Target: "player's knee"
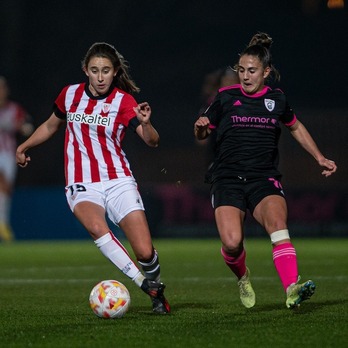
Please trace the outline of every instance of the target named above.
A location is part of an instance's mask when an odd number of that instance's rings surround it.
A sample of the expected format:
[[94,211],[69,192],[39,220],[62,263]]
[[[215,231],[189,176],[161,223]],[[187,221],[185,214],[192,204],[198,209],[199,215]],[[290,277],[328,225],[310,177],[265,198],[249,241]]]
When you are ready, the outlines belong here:
[[97,222],[94,222],[89,225],[90,226],[85,226],[92,238],[95,240],[99,238],[109,232],[109,230],[108,226],[105,226],[105,224],[101,224]]
[[232,240],[231,240],[227,243],[223,243],[222,249],[227,255],[235,257],[238,257],[241,253],[243,249],[243,245],[242,241]]

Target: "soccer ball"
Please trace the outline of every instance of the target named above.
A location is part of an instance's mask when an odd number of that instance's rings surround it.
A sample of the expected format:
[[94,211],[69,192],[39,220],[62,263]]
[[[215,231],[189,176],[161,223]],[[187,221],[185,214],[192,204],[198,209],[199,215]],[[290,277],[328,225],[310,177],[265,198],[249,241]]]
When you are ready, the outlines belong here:
[[90,306],[93,311],[98,317],[105,318],[120,318],[124,316],[128,310],[130,303],[130,295],[127,288],[123,284],[118,281],[114,280],[103,280],[94,286],[90,294],[89,298]]

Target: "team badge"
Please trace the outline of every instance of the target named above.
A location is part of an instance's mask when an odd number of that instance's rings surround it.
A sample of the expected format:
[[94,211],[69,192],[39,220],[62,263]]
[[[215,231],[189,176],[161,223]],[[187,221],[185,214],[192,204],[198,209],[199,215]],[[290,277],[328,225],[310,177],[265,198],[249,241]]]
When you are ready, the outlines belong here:
[[103,111],[103,113],[107,113],[109,112],[111,108],[111,104],[105,103],[104,103],[102,107]]
[[273,111],[275,106],[275,101],[270,99],[264,99],[264,103],[266,108],[270,111]]

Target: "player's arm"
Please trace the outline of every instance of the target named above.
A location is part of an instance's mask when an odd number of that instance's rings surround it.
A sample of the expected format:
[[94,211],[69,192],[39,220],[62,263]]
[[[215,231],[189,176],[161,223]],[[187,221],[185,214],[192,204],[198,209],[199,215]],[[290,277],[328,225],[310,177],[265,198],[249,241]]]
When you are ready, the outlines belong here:
[[27,166],[28,162],[31,160],[29,156],[26,155],[26,151],[34,147],[43,143],[53,136],[58,130],[65,121],[59,118],[53,113],[45,122],[40,125],[28,139],[18,146],[16,153],[16,160],[18,165],[22,167]]
[[134,111],[140,124],[136,129],[136,133],[140,136],[147,145],[151,147],[158,147],[160,138],[158,133],[151,123],[150,121],[151,113],[151,109],[148,103],[144,102],[133,108]]
[[202,140],[207,138],[211,132],[211,130],[209,127],[210,123],[209,118],[203,115],[198,118],[194,125],[194,134],[196,139],[198,140]]
[[325,168],[322,173],[324,175],[327,177],[336,172],[337,166],[334,161],[328,159],[324,157],[324,156],[319,149],[312,137],[309,133],[305,126],[297,119],[295,123],[289,127],[292,135],[296,140],[307,152],[313,156],[320,166]]

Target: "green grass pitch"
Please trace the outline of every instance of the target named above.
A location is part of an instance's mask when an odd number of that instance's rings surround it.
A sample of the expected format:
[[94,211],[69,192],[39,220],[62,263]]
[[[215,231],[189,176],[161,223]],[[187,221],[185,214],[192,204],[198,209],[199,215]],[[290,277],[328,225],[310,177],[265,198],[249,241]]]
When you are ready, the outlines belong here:
[[[235,278],[224,264],[220,252],[220,242],[216,239],[200,240],[161,239],[153,241],[160,254],[163,282],[167,284],[166,295],[172,307],[171,315],[158,316],[152,313],[150,299],[104,257],[91,241],[21,242],[0,245],[0,344],[4,347],[152,347],[239,347],[324,347],[348,347],[347,319],[348,305],[348,239],[294,239],[302,280],[312,279],[317,285],[317,291],[311,299],[303,303],[299,310],[293,311],[285,308],[285,295],[273,265],[270,243],[268,239],[251,239],[246,241],[247,257],[257,301],[254,308],[246,309],[241,305]],[[102,279],[117,279],[126,285],[131,295],[131,306],[126,316],[120,319],[107,320],[96,317],[90,309],[88,301],[89,293],[94,285]]]

